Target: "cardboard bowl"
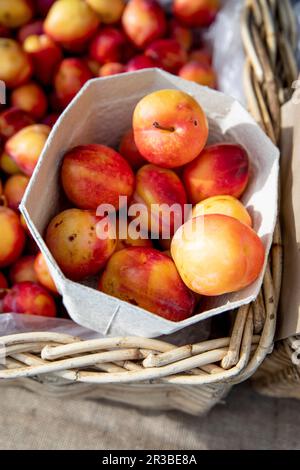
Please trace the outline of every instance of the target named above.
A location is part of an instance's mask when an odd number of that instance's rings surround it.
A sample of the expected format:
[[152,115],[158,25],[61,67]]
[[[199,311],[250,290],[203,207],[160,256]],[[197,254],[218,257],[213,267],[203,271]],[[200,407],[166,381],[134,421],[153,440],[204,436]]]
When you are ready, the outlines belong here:
[[221,93],[184,80],[157,69],[148,69],[133,73],[128,73],[89,81],[82,89],[58,120],[51,133],[31,180],[21,205],[21,211],[37,244],[44,255],[58,289],[62,295],[64,304],[73,320],[79,324],[104,334],[115,335],[139,335],[147,337],[153,337],[172,333],[209,317],[251,302],[256,298],[262,283],[265,267],[259,277],[253,284],[238,292],[207,299],[204,303],[206,309],[198,312],[190,318],[179,322],[172,322],[140,308],[102,293],[94,289],[96,279],[89,279],[85,282],[77,283],[66,278],[50,253],[43,239],[44,232],[51,218],[62,209],[63,192],[60,182],[60,168],[63,155],[69,149],[79,144],[100,143],[116,148],[121,137],[131,126],[132,114],[136,104],[144,96],[156,90],[170,88],[182,90],[190,94],[200,103],[207,115],[209,124],[209,143],[223,141],[240,143],[247,151],[250,158],[251,172],[250,181],[242,200],[248,209],[253,219],[253,227],[262,240],[266,250],[265,266],[271,244],[277,213],[277,194],[279,159],[279,151],[241,105],[232,98]]

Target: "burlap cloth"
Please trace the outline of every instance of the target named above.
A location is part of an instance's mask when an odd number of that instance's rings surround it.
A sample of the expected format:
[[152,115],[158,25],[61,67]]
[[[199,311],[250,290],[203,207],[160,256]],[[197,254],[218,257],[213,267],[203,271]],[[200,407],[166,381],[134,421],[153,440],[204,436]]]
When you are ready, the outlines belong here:
[[0,449],[127,449],[176,449],[300,449],[300,422],[299,403],[295,400],[283,400],[261,397],[251,390],[248,385],[235,387],[226,402],[226,406],[219,405],[213,409],[209,415],[203,418],[197,418],[175,412],[160,414],[151,411],[142,411],[126,406],[121,406],[105,401],[96,402],[71,399],[45,398],[19,388],[0,386]]

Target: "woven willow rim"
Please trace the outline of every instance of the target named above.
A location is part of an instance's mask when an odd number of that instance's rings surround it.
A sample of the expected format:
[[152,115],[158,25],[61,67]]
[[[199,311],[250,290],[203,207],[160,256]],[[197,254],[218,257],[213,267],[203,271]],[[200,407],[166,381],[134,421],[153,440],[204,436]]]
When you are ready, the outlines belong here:
[[[84,341],[68,335],[46,332],[21,333],[0,338],[6,358],[5,366],[0,372],[0,379],[15,379],[25,377],[35,377],[41,374],[73,382],[81,382],[93,384],[111,384],[141,382],[149,382],[183,385],[200,385],[224,383],[238,383],[252,375],[272,349],[276,322],[276,315],[281,284],[282,266],[282,250],[280,226],[278,222],[262,288],[256,300],[252,304],[243,306],[237,311],[231,336],[180,347],[158,340],[135,337],[108,338]],[[275,144],[279,145],[280,131],[280,107],[289,97],[291,84],[297,77],[297,68],[294,57],[296,42],[296,27],[289,0],[246,0],[242,17],[242,37],[246,54],[245,77],[245,88],[250,111]]]

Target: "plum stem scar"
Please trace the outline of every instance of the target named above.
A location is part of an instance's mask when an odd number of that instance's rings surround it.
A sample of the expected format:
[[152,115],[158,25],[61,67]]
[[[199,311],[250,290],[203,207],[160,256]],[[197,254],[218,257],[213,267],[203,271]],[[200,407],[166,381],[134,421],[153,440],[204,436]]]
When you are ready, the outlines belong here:
[[175,128],[173,127],[162,127],[156,120],[153,124],[154,127],[158,129],[167,131],[172,132],[176,131],[175,130]]

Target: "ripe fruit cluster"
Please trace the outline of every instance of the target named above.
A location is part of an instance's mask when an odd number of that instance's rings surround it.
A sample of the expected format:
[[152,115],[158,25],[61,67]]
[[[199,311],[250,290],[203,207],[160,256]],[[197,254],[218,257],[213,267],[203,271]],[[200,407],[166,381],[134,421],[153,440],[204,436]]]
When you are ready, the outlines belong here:
[[[191,98],[169,90],[144,98],[135,109],[132,128],[123,136],[118,149],[92,144],[71,149],[65,157],[61,174],[63,189],[74,208],[57,215],[49,224],[46,240],[54,256],[67,276],[76,280],[102,273],[98,289],[172,320],[179,321],[193,314],[198,298],[195,294],[212,295],[239,289],[253,281],[260,271],[263,257],[263,248],[251,227],[250,215],[238,200],[245,189],[248,179],[248,157],[243,149],[235,145],[205,146],[208,133],[206,118],[202,110]],[[55,316],[60,299],[44,259],[33,240],[18,207],[48,136],[59,115],[90,78],[152,67],[160,67],[185,79],[216,88],[217,78],[212,66],[211,54],[201,38],[201,30],[213,22],[220,6],[220,0],[173,0],[172,15],[167,15],[155,0],[59,0],[16,0],[0,2],[0,80],[4,81],[8,90],[8,104],[0,106],[0,271],[0,311]],[[154,203],[176,204],[182,208],[187,202],[194,203],[193,217],[212,217],[203,240],[198,237],[188,245],[171,238],[175,231],[175,219],[170,221],[170,239],[161,239],[165,223],[165,213],[154,215],[158,241],[133,238],[100,240],[94,230],[101,217],[94,212],[100,203],[110,204],[119,210],[119,196],[141,203],[149,210]],[[205,274],[198,265],[220,268],[215,290],[205,284]],[[214,232],[223,231],[227,234],[223,245],[216,245],[214,261],[209,259],[209,249]],[[227,250],[233,254],[221,264],[216,259]],[[249,263],[254,249],[257,261]],[[108,234],[114,229],[107,221]],[[222,281],[225,274],[229,276],[226,284]],[[196,248],[199,256],[190,256]],[[227,218],[241,221],[228,223]]]
[[[215,17],[220,5],[218,0],[195,0],[193,10],[187,11],[188,0],[173,0],[173,14],[167,15],[155,0],[39,0],[0,0],[0,80],[5,82],[7,90],[7,105],[0,104],[0,226],[0,299],[7,292],[5,303],[0,310],[32,313],[51,316],[55,314],[55,303],[59,305],[58,297],[53,301],[52,294],[57,295],[57,291],[44,260],[31,237],[23,217],[19,215],[18,207],[51,129],[60,114],[89,78],[157,66],[207,86],[216,87],[216,75],[212,67],[212,56],[200,37],[198,28],[208,27]],[[120,163],[117,169],[119,179],[114,191],[107,195],[107,202],[115,203],[118,193],[130,196],[134,182],[134,172],[146,162],[137,149],[131,131],[123,138],[120,150],[121,155],[126,155],[130,167],[112,151],[106,151]],[[113,242],[104,251],[104,260],[112,253],[116,244],[120,248],[132,245],[152,247],[151,240],[129,240]],[[101,167],[102,183],[106,187],[110,172],[103,162]],[[93,260],[94,252],[102,252],[103,246],[98,241],[88,254]],[[93,211],[99,193],[89,195],[91,199],[87,208]],[[139,176],[141,182],[152,170],[146,168]],[[84,182],[78,182],[76,193],[85,191]],[[71,199],[74,188],[66,186],[66,192]],[[180,187],[175,175],[169,185]],[[87,268],[72,277],[80,277],[91,270]],[[94,219],[94,214],[85,214],[86,222]],[[67,180],[69,171],[67,161],[64,169]],[[159,176],[168,179],[169,175],[167,170]],[[80,197],[73,201],[81,209]],[[97,270],[103,264],[99,258]],[[92,161],[93,153],[91,148],[89,154]],[[197,20],[190,21],[197,14]]]
[[58,294],[56,288],[49,272],[43,256],[38,250],[33,240],[28,237],[26,241],[26,230],[17,209],[17,204],[21,197],[28,182],[28,178],[20,174],[16,174],[7,179],[2,195],[4,203],[9,205],[0,207],[0,225],[1,229],[0,246],[0,269],[4,270],[0,274],[0,300],[0,311],[4,312],[27,313],[36,315],[54,317],[56,314],[56,303],[53,296]]
[[[116,150],[101,144],[87,144],[74,147],[63,156],[61,168],[61,184],[68,201],[73,207],[58,214],[50,221],[45,234],[45,240],[54,258],[65,275],[72,280],[80,281],[89,276],[96,276],[101,291],[173,321],[179,321],[192,316],[202,296],[215,296],[240,290],[256,280],[262,269],[265,254],[263,244],[253,229],[251,216],[240,200],[248,184],[250,172],[248,155],[244,148],[234,143],[207,144],[209,132],[207,118],[199,103],[188,94],[178,90],[167,89],[156,91],[142,98],[135,107],[132,118],[132,128],[122,137]],[[129,209],[126,223],[130,226],[138,220],[138,239],[127,231],[124,238],[116,226],[120,229],[125,202]],[[194,206],[186,221],[184,216],[187,202]],[[139,215],[135,218],[132,209],[139,204]]]
[[30,115],[35,121],[46,120],[48,124],[56,119],[52,114],[60,113],[69,103],[84,84],[90,78],[137,70],[152,67],[159,67],[200,84],[213,87],[217,86],[216,75],[212,67],[212,57],[201,36],[201,28],[209,26],[215,18],[220,6],[219,0],[195,0],[190,10],[190,0],[173,0],[173,15],[167,15],[156,0],[131,0],[127,3],[123,0],[14,0],[13,2],[2,1],[0,5],[0,78],[11,91],[11,105],[19,108]]

